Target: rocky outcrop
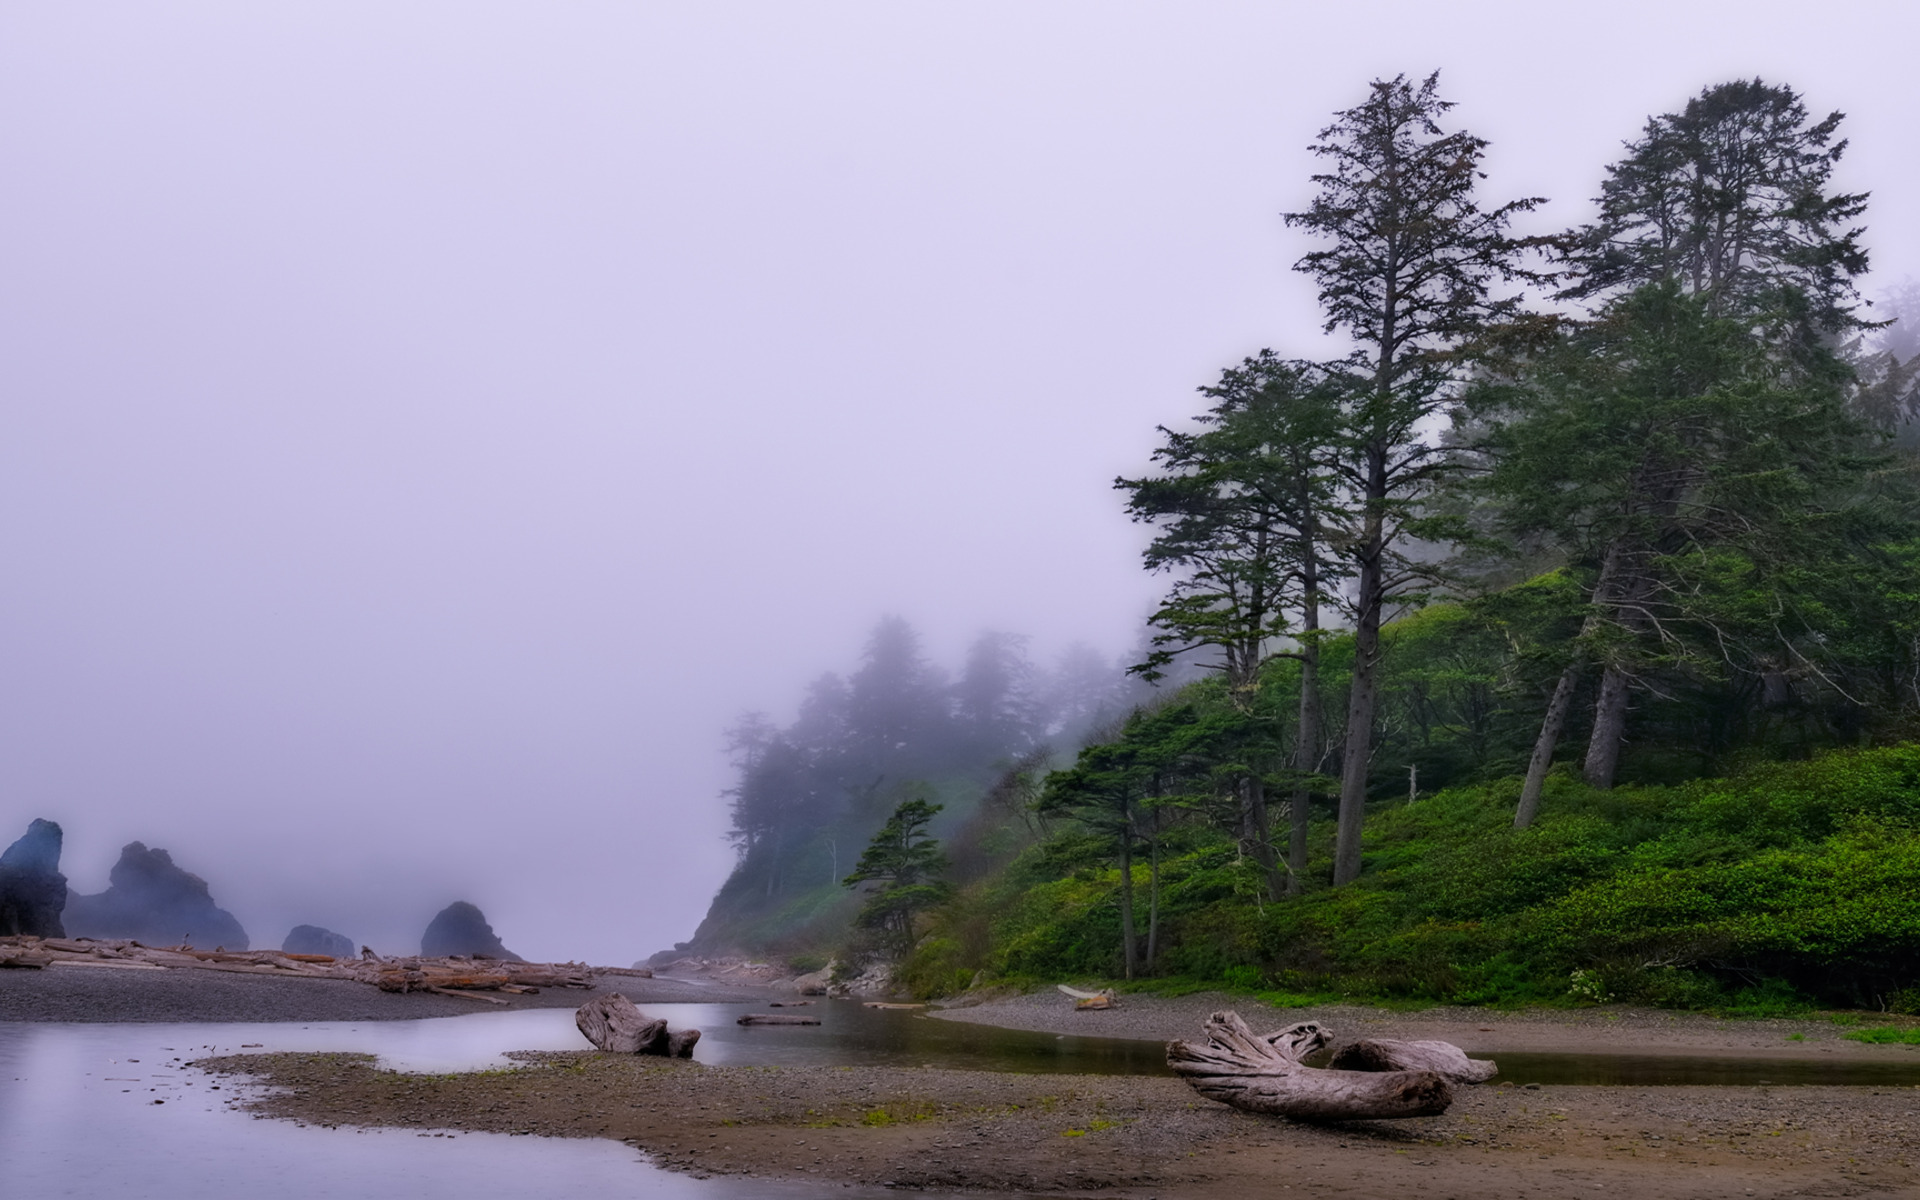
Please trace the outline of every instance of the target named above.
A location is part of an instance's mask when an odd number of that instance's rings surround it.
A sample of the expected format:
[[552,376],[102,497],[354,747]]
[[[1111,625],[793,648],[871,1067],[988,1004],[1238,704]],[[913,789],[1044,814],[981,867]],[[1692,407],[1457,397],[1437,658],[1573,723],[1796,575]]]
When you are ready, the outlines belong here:
[[479,909],[471,903],[458,900],[444,909],[433,918],[423,935],[420,954],[429,957],[443,957],[461,955],[490,958],[513,962],[526,961],[505,948]]
[[337,959],[351,959],[356,953],[354,942],[345,936],[322,927],[303,924],[293,928],[285,939],[281,948],[284,953],[331,956]]
[[128,938],[155,945],[184,945],[242,951],[249,947],[246,932],[231,914],[215,905],[205,880],[175,865],[169,853],[134,841],[125,847],[110,874],[108,891],[95,895],[74,895],[69,898],[64,920],[69,937]]
[[0,936],[65,937],[61,914],[68,901],[67,879],[58,870],[63,834],[59,824],[42,819],[34,819],[25,834],[0,855]]

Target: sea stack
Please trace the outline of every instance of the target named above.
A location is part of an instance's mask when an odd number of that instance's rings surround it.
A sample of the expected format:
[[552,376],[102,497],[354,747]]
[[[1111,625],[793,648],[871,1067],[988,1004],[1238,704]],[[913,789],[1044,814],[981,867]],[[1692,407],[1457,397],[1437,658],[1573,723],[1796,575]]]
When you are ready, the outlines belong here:
[[518,955],[506,949],[478,908],[467,901],[455,901],[433,917],[422,938],[421,954],[430,958],[459,955],[484,957],[515,962],[526,961]]
[[344,935],[319,926],[302,924],[293,928],[283,942],[282,951],[289,954],[324,955],[339,959],[352,959],[355,955],[355,943]]
[[109,877],[110,889],[97,895],[72,895],[63,918],[69,937],[128,938],[159,946],[183,944],[206,949],[247,950],[249,939],[233,915],[215,905],[205,880],[175,865],[168,851],[133,842],[125,846]]
[[67,880],[58,870],[64,832],[56,822],[35,818],[25,834],[0,855],[0,935],[11,936],[65,937],[61,916],[68,899]]

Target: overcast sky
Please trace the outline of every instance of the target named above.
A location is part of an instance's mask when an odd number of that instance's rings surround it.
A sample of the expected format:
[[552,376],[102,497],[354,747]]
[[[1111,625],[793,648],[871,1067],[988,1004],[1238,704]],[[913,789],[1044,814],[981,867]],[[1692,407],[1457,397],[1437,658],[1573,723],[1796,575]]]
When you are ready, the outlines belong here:
[[401,952],[446,901],[471,898],[522,955],[627,962],[689,935],[728,867],[719,730],[742,708],[788,714],[810,676],[850,665],[876,616],[908,616],[945,660],[984,627],[1029,632],[1043,656],[1078,638],[1120,652],[1155,594],[1112,490],[1220,367],[1263,346],[1312,353],[1318,334],[1309,284],[1286,269],[1304,248],[1277,216],[1309,199],[1307,141],[1373,77],[1440,70],[1457,122],[1493,140],[1485,198],[1548,195],[1543,228],[1579,221],[1621,141],[1707,84],[1756,73],[1849,114],[1845,186],[1872,189],[1873,291],[1920,269],[1912,9],[1905,3],[869,4],[0,3],[0,846],[40,815],[64,824],[72,884],[94,892],[124,841],[169,847],[265,945],[304,920]]

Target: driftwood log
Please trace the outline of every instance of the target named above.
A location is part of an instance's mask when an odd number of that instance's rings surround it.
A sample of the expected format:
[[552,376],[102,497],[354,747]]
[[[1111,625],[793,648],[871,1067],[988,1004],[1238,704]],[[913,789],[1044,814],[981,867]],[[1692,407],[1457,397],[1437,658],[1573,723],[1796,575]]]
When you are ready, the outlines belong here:
[[597,1049],[607,1052],[689,1058],[701,1032],[694,1028],[671,1033],[664,1019],[649,1018],[620,993],[594,997],[576,1011],[576,1024],[580,1031]]
[[1369,1072],[1430,1071],[1455,1084],[1478,1084],[1493,1078],[1499,1071],[1494,1061],[1471,1059],[1458,1047],[1440,1040],[1404,1041],[1388,1039],[1370,1039],[1358,1041],[1341,1048],[1328,1065],[1333,1070]]
[[737,1019],[737,1024],[744,1026],[766,1025],[775,1026],[816,1026],[822,1023],[818,1017],[796,1014],[783,1014],[745,1014]]
[[1302,1065],[1301,1060],[1327,1043],[1327,1033],[1316,1023],[1304,1023],[1266,1036],[1255,1035],[1235,1012],[1215,1012],[1204,1025],[1205,1044],[1176,1041],[1168,1044],[1168,1065],[1203,1096],[1249,1111],[1308,1120],[1417,1117],[1443,1114],[1453,1099],[1448,1080],[1433,1071],[1362,1072],[1319,1069]]
[[1117,997],[1112,989],[1104,989],[1098,992],[1089,992],[1058,984],[1057,991],[1076,1000],[1075,1011],[1095,1011],[1109,1009],[1117,1005]]

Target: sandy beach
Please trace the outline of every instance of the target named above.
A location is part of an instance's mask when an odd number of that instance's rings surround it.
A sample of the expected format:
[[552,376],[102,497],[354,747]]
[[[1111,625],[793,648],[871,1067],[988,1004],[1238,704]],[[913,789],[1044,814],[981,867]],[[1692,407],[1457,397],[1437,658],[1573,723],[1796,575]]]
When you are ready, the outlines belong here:
[[[1920,1188],[1920,1089],[1908,1087],[1632,1087],[1500,1085],[1461,1089],[1450,1112],[1428,1119],[1312,1125],[1252,1116],[1202,1099],[1174,1078],[1042,1075],[871,1066],[721,1066],[584,1053],[519,1054],[520,1070],[429,1076],[377,1071],[366,1056],[282,1054],[203,1060],[202,1068],[271,1085],[249,1101],[257,1113],[322,1126],[382,1126],[621,1140],[679,1171],[844,1183],[1062,1196],[1174,1197],[1309,1196],[1589,1196],[1604,1190],[1645,1197],[1906,1196]],[[1236,1007],[1259,1029],[1311,1016],[1342,1036],[1445,1037],[1477,1053],[1528,1049],[1920,1062],[1916,1048],[1851,1043],[1832,1021],[1723,1021],[1696,1015],[1604,1009],[1515,1013],[1439,1009],[1407,1014],[1344,1006],[1295,1014],[1224,996],[1127,997],[1111,1012],[1076,1012],[1058,995],[1041,991],[928,1016],[1047,1031],[1158,1039],[1189,1034],[1216,1007]],[[0,977],[0,1019],[185,1020],[364,1019],[465,1014],[479,1007],[446,997],[384,994],[366,986],[181,972],[129,981],[112,972],[42,971]],[[752,999],[754,990],[625,978],[617,989],[640,1001]],[[578,1005],[588,993],[556,990],[514,999],[516,1006]]]

